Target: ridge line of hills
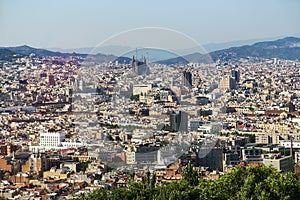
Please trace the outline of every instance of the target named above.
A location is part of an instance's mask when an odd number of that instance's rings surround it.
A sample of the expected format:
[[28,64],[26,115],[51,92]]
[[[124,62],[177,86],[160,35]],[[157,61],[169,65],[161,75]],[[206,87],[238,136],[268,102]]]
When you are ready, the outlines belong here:
[[[208,63],[206,62],[219,60],[226,61],[233,59],[247,58],[251,57],[268,58],[274,58],[292,60],[300,60],[300,38],[294,37],[286,37],[281,39],[270,41],[259,42],[252,45],[245,45],[237,47],[232,47],[225,49],[214,51],[207,54],[201,54],[197,52],[183,56],[180,56],[163,60],[156,61],[155,63],[164,64],[186,64],[189,62]],[[98,62],[106,62],[118,60],[127,63],[131,62],[131,58],[125,57],[118,57],[114,55],[110,54],[103,54],[99,53],[90,55],[89,54],[73,53],[66,53],[56,52],[44,49],[35,48],[25,45],[21,46],[11,47],[0,47],[0,61],[12,60],[13,59],[25,56],[28,56],[33,53],[38,57],[55,56],[66,57],[75,56],[79,56],[84,58],[88,57],[88,58]]]

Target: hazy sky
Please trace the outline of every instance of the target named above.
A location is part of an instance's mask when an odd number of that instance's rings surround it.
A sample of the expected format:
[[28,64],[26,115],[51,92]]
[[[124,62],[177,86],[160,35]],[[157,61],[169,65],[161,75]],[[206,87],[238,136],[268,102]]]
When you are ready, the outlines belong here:
[[162,27],[179,31],[186,34],[192,38],[203,44],[215,42],[215,43],[239,40],[262,38],[268,38],[282,36],[300,36],[300,0],[206,0],[208,1],[196,0],[179,1],[173,0],[96,0],[51,0],[47,1],[41,0],[0,0],[0,46],[10,46],[27,44],[36,47],[49,48],[54,47],[69,48],[94,46],[113,35],[135,28],[148,27]]

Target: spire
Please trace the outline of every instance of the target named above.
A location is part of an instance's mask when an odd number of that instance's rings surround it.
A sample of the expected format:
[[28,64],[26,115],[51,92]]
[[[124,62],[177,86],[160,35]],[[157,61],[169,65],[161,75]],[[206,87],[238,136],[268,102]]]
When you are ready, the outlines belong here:
[[136,47],[136,58],[138,62],[138,51]]

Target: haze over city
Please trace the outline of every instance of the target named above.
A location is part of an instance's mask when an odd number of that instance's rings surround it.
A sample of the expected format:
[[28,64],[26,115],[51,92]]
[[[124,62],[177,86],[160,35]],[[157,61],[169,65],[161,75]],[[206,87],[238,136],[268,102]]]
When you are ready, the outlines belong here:
[[148,27],[159,27],[172,29],[183,33],[194,39],[202,45],[210,43],[220,43],[240,40],[267,39],[277,39],[281,37],[292,36],[300,36],[300,30],[299,23],[300,15],[299,10],[300,2],[296,0],[283,1],[279,0],[270,0],[238,1],[232,0],[224,1],[220,0],[204,1],[200,1],[194,0],[186,2],[180,1],[140,1],[134,0],[129,2],[120,0],[114,1],[105,0],[101,1],[92,0],[87,2],[78,0],[46,1],[27,0],[29,1],[14,0],[0,2],[0,46],[8,46],[27,45],[42,48],[72,48],[93,47],[108,38],[121,32],[137,28]]

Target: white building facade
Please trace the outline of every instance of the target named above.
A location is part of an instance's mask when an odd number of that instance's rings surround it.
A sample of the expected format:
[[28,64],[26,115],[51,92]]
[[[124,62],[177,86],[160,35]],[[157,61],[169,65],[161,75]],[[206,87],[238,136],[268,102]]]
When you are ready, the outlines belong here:
[[62,132],[41,132],[40,135],[40,146],[53,146],[57,147],[62,145],[61,144],[65,139],[65,134]]

